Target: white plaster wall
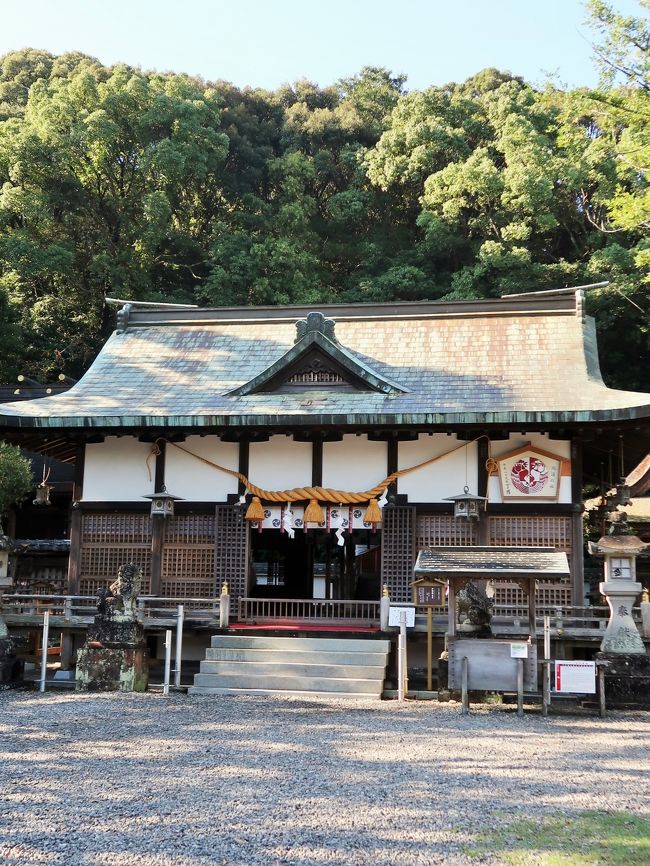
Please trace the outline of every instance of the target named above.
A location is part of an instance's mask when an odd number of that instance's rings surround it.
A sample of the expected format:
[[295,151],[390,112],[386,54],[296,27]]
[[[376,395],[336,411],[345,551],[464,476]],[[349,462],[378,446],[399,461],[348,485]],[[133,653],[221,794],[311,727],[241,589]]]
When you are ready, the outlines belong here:
[[[490,453],[492,457],[497,457],[526,446],[530,443],[531,447],[539,449],[566,459],[570,459],[571,453],[571,440],[564,440],[550,439],[549,434],[539,433],[522,434],[511,434],[507,440],[494,440],[490,442]],[[489,502],[500,505],[503,501],[498,475],[494,475],[489,478],[488,489]],[[571,482],[571,476],[562,476],[560,480],[559,495],[556,501],[560,503],[571,503],[572,499]],[[523,502],[532,503],[545,500],[537,500],[533,497],[523,497],[515,499],[509,498],[507,502]]]
[[297,442],[291,436],[278,436],[270,437],[267,442],[251,443],[249,453],[249,479],[252,484],[270,491],[290,489],[296,487],[310,486],[312,478],[312,446],[310,442]]
[[569,460],[571,453],[571,444],[570,440],[564,440],[550,439],[549,435],[544,433],[524,433],[522,434],[511,434],[507,440],[494,440],[490,442],[490,450],[491,456],[496,457],[511,451],[524,447],[529,443],[534,447],[560,456]]
[[135,437],[106,437],[105,442],[86,444],[83,483],[83,501],[142,501],[143,496],[154,492],[155,457],[149,460],[151,479],[148,474],[146,461],[152,447],[150,443],[139,442]]
[[477,443],[464,443],[455,437],[444,434],[421,434],[416,441],[398,442],[398,469],[405,469],[437,456],[441,458],[432,464],[417,470],[398,479],[398,493],[407,495],[410,502],[441,502],[451,496],[455,496],[463,493],[466,484],[471,494],[477,494]]
[[387,476],[387,443],[383,441],[369,441],[366,436],[344,435],[342,440],[337,442],[325,442],[323,446],[323,486],[346,491],[360,492],[373,488]]
[[236,494],[238,489],[238,479],[203,462],[193,455],[197,455],[234,471],[238,471],[239,459],[239,444],[223,442],[216,436],[191,436],[179,444],[192,454],[186,453],[169,442],[166,448],[165,471],[165,484],[167,491],[188,501],[201,502],[225,502],[229,494]]

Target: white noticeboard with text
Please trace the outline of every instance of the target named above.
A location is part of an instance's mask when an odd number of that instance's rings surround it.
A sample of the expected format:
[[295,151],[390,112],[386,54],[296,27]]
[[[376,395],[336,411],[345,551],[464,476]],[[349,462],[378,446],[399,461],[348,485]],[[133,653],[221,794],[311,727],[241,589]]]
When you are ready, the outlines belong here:
[[591,661],[555,661],[555,691],[582,694],[594,694],[596,690],[596,663]]
[[415,625],[415,607],[403,607],[391,606],[389,610],[389,626],[393,626],[400,627],[400,617],[401,613],[406,613],[406,620],[405,624],[407,628],[413,628]]

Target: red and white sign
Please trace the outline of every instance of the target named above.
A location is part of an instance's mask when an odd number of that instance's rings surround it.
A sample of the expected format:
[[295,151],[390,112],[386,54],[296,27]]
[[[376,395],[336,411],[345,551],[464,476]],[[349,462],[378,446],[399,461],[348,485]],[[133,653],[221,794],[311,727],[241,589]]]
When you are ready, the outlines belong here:
[[502,457],[497,458],[502,495],[503,499],[521,498],[554,500],[558,498],[562,463],[562,457],[538,451],[530,447],[518,450]]
[[578,694],[594,694],[596,690],[596,663],[591,661],[555,661],[555,691]]

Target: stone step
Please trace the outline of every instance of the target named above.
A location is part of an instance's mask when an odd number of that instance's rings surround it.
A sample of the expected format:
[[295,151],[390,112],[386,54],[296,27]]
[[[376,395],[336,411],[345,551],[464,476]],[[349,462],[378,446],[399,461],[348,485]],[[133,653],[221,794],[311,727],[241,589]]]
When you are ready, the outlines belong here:
[[386,652],[373,652],[359,651],[355,652],[347,650],[341,651],[301,650],[290,646],[284,649],[233,648],[211,647],[206,650],[206,660],[223,661],[291,662],[333,664],[343,664],[376,665],[385,668],[386,660]]
[[299,676],[265,676],[258,673],[226,675],[202,673],[195,674],[194,688],[220,688],[237,689],[241,691],[262,690],[277,692],[289,692],[293,691],[335,693],[340,694],[351,692],[380,697],[383,685],[383,679],[346,678]]
[[382,639],[219,634],[214,636],[188,694],[282,694],[339,697],[351,696],[373,698],[381,698],[390,642]]
[[306,691],[283,689],[280,693],[278,690],[259,688],[255,689],[249,688],[218,688],[190,686],[187,694],[196,696],[207,695],[248,695],[294,697],[333,699],[353,699],[362,700],[375,699],[377,695],[358,692],[330,692]]
[[283,637],[221,634],[212,636],[211,643],[212,648],[287,649],[291,646],[292,650],[344,651],[362,649],[374,652],[389,652],[390,642],[382,639],[297,637]]
[[385,670],[385,656],[382,664],[371,666],[352,663],[348,664],[320,664],[315,656],[313,661],[307,662],[279,661],[270,661],[264,660],[248,661],[205,660],[200,663],[200,674],[235,675],[247,676],[256,674],[262,677],[286,676],[347,678],[375,680],[383,681]]

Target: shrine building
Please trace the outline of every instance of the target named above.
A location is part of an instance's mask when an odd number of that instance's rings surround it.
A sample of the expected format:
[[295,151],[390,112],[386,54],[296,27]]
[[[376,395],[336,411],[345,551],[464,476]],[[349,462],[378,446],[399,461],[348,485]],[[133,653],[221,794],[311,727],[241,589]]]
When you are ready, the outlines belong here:
[[[571,577],[538,585],[538,600],[545,605],[584,604],[582,487],[584,450],[603,437],[646,437],[650,428],[650,394],[608,389],[600,376],[594,322],[585,315],[583,291],[563,290],[476,301],[206,309],[126,304],[118,313],[117,328],[83,378],[63,394],[0,405],[0,437],[76,465],[70,528],[69,593],[91,595],[114,580],[120,565],[131,560],[144,570],[143,593],[157,597],[210,599],[228,582],[236,616],[237,599],[378,599],[385,584],[393,602],[410,602],[415,559],[420,549],[459,546],[552,548],[567,553]],[[501,590],[501,605],[516,604],[522,591],[514,584]]]

